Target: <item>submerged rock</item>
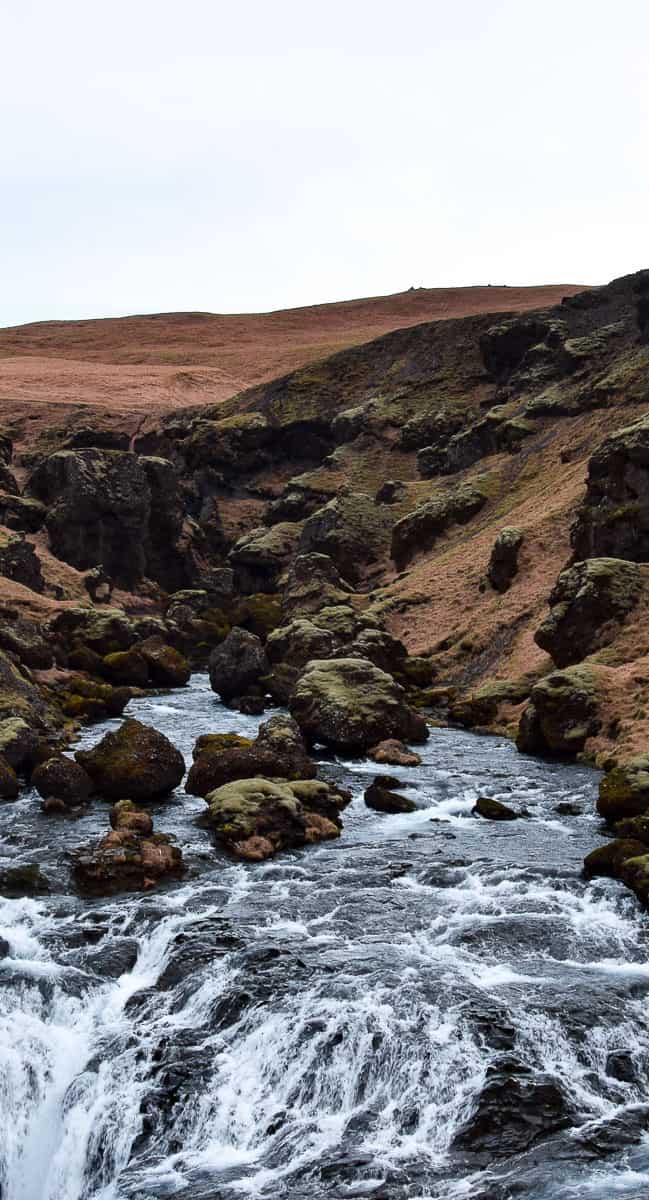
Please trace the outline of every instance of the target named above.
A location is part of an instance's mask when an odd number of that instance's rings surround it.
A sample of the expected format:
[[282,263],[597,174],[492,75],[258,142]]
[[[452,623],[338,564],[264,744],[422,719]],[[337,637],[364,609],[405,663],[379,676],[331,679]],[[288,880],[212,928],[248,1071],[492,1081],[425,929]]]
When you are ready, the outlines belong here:
[[472,811],[473,814],[489,820],[502,821],[508,821],[517,819],[519,814],[506,805],[494,799],[487,797],[479,797]]
[[51,889],[49,881],[42,873],[39,864],[25,863],[12,867],[0,869],[0,895],[9,898],[16,898],[36,896],[49,893]]
[[182,755],[165,736],[153,728],[133,719],[126,719],[118,731],[108,733],[93,749],[76,752],[75,759],[90,775],[97,791],[107,799],[119,799],[127,795],[136,800],[149,800],[169,794],[181,781],[186,767]]
[[428,729],[425,721],[410,709],[405,700],[405,691],[392,677],[363,658],[340,658],[311,661],[296,686],[290,702],[290,709],[308,742],[321,742],[343,751],[364,750],[388,738],[420,742],[428,738]]
[[387,786],[383,786],[375,780],[364,792],[364,801],[367,807],[376,811],[389,814],[408,813],[415,811],[418,807],[414,801],[391,790]]

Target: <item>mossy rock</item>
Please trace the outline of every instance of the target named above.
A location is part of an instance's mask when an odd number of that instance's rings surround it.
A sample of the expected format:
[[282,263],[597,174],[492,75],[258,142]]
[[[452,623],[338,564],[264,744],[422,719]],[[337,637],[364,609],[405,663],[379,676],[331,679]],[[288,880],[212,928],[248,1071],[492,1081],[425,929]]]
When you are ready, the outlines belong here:
[[167,643],[160,636],[152,636],[136,644],[134,650],[144,659],[152,683],[157,687],[172,688],[186,686],[191,676],[191,669],[188,661],[179,651]]
[[522,715],[516,740],[517,748],[524,753],[548,753],[565,757],[573,757],[582,750],[588,738],[595,735],[599,729],[596,673],[586,666],[574,666],[561,671],[555,671],[537,683],[532,687],[530,703]]
[[4,757],[0,755],[0,799],[5,800],[13,800],[19,795],[19,785],[16,773]]
[[193,754],[194,762],[201,753],[217,753],[224,750],[244,748],[249,749],[253,744],[253,739],[245,737],[234,732],[225,732],[200,735],[195,744]]
[[327,660],[312,660],[298,681],[290,701],[290,710],[310,743],[321,742],[340,750],[366,750],[389,737],[409,741],[425,741],[428,735],[426,723],[407,706],[404,690],[392,677],[366,660],[358,658],[336,658]]
[[98,792],[107,799],[116,800],[127,796],[136,801],[145,801],[167,795],[181,782],[186,767],[181,754],[162,733],[138,721],[127,718],[117,731],[108,733],[93,749],[76,752],[75,759],[90,775]]
[[550,596],[550,611],[535,634],[535,640],[539,646],[550,654],[557,665],[563,667],[576,663],[611,641],[615,636],[616,628],[637,603],[642,590],[642,578],[639,567],[634,563],[612,558],[595,558],[575,564],[560,574]]
[[114,685],[133,686],[140,688],[146,688],[150,681],[149,668],[147,662],[139,650],[134,647],[125,651],[118,651],[104,656],[102,663],[102,672]]
[[231,626],[244,629],[265,641],[269,634],[281,624],[283,618],[281,596],[274,594],[259,593],[244,597],[233,607],[231,614]]
[[600,783],[597,811],[608,823],[614,823],[626,818],[641,816],[649,811],[649,755],[637,755],[609,771],[603,777]]

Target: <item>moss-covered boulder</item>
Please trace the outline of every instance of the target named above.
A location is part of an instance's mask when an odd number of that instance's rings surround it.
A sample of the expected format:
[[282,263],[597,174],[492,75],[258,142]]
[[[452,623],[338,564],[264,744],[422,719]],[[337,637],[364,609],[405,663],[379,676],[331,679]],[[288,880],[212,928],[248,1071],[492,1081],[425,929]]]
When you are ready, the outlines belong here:
[[236,748],[250,748],[253,744],[254,739],[240,735],[235,732],[226,732],[224,733],[212,733],[201,735],[197,739],[192,752],[193,761],[197,760],[200,755],[207,752],[219,753],[225,750]]
[[208,739],[198,739],[202,744],[190,769],[185,786],[188,793],[205,797],[213,790],[235,780],[256,777],[290,780],[313,778],[316,773],[316,766],[309,757],[298,724],[286,715],[276,715],[260,726],[259,734],[253,742],[237,745],[225,745],[215,741],[208,735]]
[[649,812],[649,755],[643,754],[632,757],[609,771],[601,778],[597,808],[598,813],[608,822],[612,824],[626,818],[641,816]]
[[[60,801],[62,809],[77,807],[86,802],[94,789],[93,780],[85,769],[78,763],[62,754],[45,760],[37,766],[31,775],[31,784],[42,798],[46,805],[49,800]],[[53,811],[53,806],[48,806],[45,811]]]
[[505,527],[499,532],[493,545],[487,569],[487,574],[492,587],[497,591],[503,593],[509,589],[518,572],[518,555],[524,539],[522,531],[514,527]]
[[16,773],[4,757],[0,754],[0,799],[5,800],[11,800],[16,798],[19,793],[19,785]]
[[150,679],[153,685],[157,687],[172,688],[185,686],[189,681],[191,674],[191,669],[188,661],[178,650],[164,641],[162,637],[154,635],[136,644],[135,650],[142,658],[147,666]]
[[77,751],[74,758],[89,774],[97,791],[106,799],[120,799],[126,796],[137,801],[151,800],[168,794],[181,782],[185,768],[182,755],[165,736],[153,728],[133,719],[127,719],[117,731],[106,734],[96,746],[87,751]]
[[465,524],[479,512],[486,503],[487,495],[474,484],[462,483],[454,488],[442,491],[396,523],[392,532],[391,555],[400,571],[419,553],[431,550],[440,536],[455,524]]
[[303,669],[309,661],[315,658],[326,658],[333,654],[337,647],[337,639],[331,631],[322,628],[306,617],[299,617],[280,627],[269,636],[266,645],[266,652],[271,670],[268,682],[269,689],[274,699],[280,703],[286,704]]
[[40,593],[44,591],[45,584],[42,574],[41,563],[36,553],[34,545],[27,540],[24,533],[13,533],[6,530],[0,529],[0,576],[23,585],[35,592]]
[[[251,778],[230,783],[215,790],[207,796],[209,824],[220,842],[238,857],[253,861],[263,860],[282,850],[301,847],[308,843],[339,836],[339,825],[316,810],[306,808],[300,798],[301,782],[293,784],[259,778]],[[308,788],[302,795],[312,800],[319,800]],[[322,785],[333,796],[335,789],[329,785]]]
[[259,684],[260,679],[268,673],[269,665],[262,641],[255,635],[237,627],[231,631],[221,645],[212,650],[209,661],[209,674],[211,687],[226,702],[243,695],[251,688]]
[[30,766],[38,746],[38,736],[27,721],[19,716],[6,718],[0,722],[0,754],[14,770]]
[[124,686],[114,686],[106,682],[102,682],[79,672],[57,685],[56,693],[62,712],[69,718],[85,723],[90,723],[121,715],[132,696],[132,688]]
[[150,681],[148,664],[137,648],[133,647],[128,650],[115,652],[105,656],[102,662],[102,672],[111,683],[120,686],[131,686],[139,688],[146,688]]
[[347,604],[353,588],[341,575],[331,558],[327,554],[312,553],[298,555],[289,569],[283,596],[283,610],[285,618],[312,615],[327,607]]
[[380,506],[376,504],[373,497],[359,493],[338,496],[313,514],[306,520],[300,537],[299,548],[301,554],[315,553],[328,555],[344,578],[354,583],[359,581],[367,567],[387,555],[390,542],[391,525],[389,514]]
[[277,592],[280,579],[296,551],[302,528],[300,524],[293,522],[280,522],[268,528],[264,526],[255,528],[241,537],[230,551],[229,560],[233,567],[236,591],[244,594]]
[[584,666],[575,666],[549,674],[532,688],[530,701],[520,720],[516,744],[520,752],[535,754],[548,753],[571,758],[583,750],[586,740],[597,732],[599,727],[596,679],[593,671]]
[[558,666],[563,667],[580,661],[612,640],[620,623],[638,601],[642,588],[642,579],[639,568],[635,563],[613,558],[597,558],[577,563],[560,574],[550,597],[550,611],[535,634],[535,640],[540,647],[548,652]]
[[290,709],[308,742],[320,742],[342,751],[365,750],[383,740],[394,737],[404,741],[424,741],[429,736],[425,721],[411,710],[406,702],[404,689],[390,676],[364,658],[312,660],[298,681],[290,701]]

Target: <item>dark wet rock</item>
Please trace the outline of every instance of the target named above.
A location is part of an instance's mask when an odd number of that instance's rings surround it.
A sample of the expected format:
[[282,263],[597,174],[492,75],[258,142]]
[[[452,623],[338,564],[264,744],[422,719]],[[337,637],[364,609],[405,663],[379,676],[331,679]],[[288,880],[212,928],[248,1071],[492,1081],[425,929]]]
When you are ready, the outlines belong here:
[[558,815],[567,816],[579,816],[583,812],[581,805],[568,801],[558,803],[555,807],[555,811]]
[[384,813],[409,813],[415,811],[417,807],[415,802],[391,790],[375,780],[364,792],[364,801],[367,807],[376,811]]
[[220,645],[212,651],[209,661],[209,674],[211,687],[225,701],[244,694],[264,676],[269,673],[269,665],[262,642],[257,636],[235,626]]
[[84,586],[93,601],[97,603],[106,603],[110,602],[113,589],[113,581],[100,563],[86,573],[83,580]]
[[515,1062],[504,1059],[488,1068],[487,1078],[474,1111],[454,1140],[454,1148],[474,1152],[486,1152],[499,1158],[522,1152],[551,1134],[571,1124],[572,1110],[558,1083],[550,1076],[539,1073],[529,1074]]
[[625,860],[644,855],[647,851],[646,845],[636,839],[623,837],[612,840],[596,848],[587,855],[584,860],[584,873],[589,878],[599,876],[619,878],[621,869]]
[[297,683],[290,702],[290,709],[308,742],[320,742],[341,750],[363,750],[389,737],[405,741],[424,741],[428,736],[427,724],[407,706],[404,690],[392,677],[364,659],[346,658],[311,661]]
[[493,546],[487,570],[487,574],[490,582],[496,591],[503,593],[507,591],[511,585],[518,572],[518,555],[525,536],[521,531],[512,527],[505,527],[498,535]]
[[635,424],[616,432],[604,442],[592,456],[589,462],[586,496],[577,516],[571,535],[576,560],[611,557],[639,562],[649,562],[649,421],[644,418]]
[[41,563],[31,542],[27,540],[24,534],[0,530],[0,575],[10,580],[21,584],[35,592],[42,593],[45,586],[41,568]]
[[266,700],[264,696],[260,695],[250,694],[238,698],[237,703],[238,711],[245,715],[252,715],[256,716],[261,715],[265,712],[266,706]]
[[0,799],[5,800],[13,800],[19,795],[19,785],[16,773],[4,757],[0,754]]
[[289,780],[314,778],[316,771],[315,765],[308,755],[298,725],[288,716],[276,715],[263,724],[255,741],[240,745],[223,744],[227,735],[208,735],[208,740],[199,739],[202,745],[196,754],[185,785],[187,793],[205,797],[210,792],[232,781],[256,777]]
[[16,898],[36,896],[49,893],[51,889],[49,881],[42,873],[39,864],[27,863],[12,867],[0,869],[0,895],[9,898]]
[[595,734],[599,729],[596,683],[594,673],[586,666],[574,666],[550,674],[532,687],[530,702],[521,716],[516,744],[520,752],[534,754],[550,753],[565,756],[573,756],[582,750],[587,739]]
[[398,568],[403,569],[416,554],[431,550],[439,537],[455,524],[466,524],[482,509],[487,500],[486,494],[473,484],[463,483],[452,489],[442,491],[396,523],[392,532],[391,554]]
[[[294,784],[258,778],[249,778],[230,783],[211,792],[207,796],[209,824],[220,841],[236,856],[252,861],[260,861],[270,857],[279,851],[339,836],[339,825],[316,811],[306,808],[300,798],[300,789],[309,782],[318,787],[315,781],[299,781]],[[336,790],[330,785],[322,784],[332,798]],[[302,790],[303,797],[309,795]],[[343,798],[340,806],[347,801]]]
[[138,643],[135,648],[146,664],[151,682],[156,687],[174,688],[185,686],[189,681],[191,674],[191,669],[188,661],[177,649],[165,642],[161,636],[154,635]]
[[632,818],[649,812],[649,755],[642,754],[631,757],[607,772],[601,779],[597,807],[598,813],[608,822],[612,824],[626,818]]
[[28,533],[36,533],[41,529],[45,521],[46,509],[39,501],[5,491],[0,488],[0,524],[10,530]]
[[371,496],[359,493],[338,496],[307,519],[302,530],[299,545],[300,555],[316,553],[328,555],[342,576],[352,583],[358,582],[369,565],[379,560],[387,554],[390,540],[390,524],[389,517]]
[[145,890],[154,886],[160,881],[179,877],[184,869],[181,850],[165,834],[153,834],[142,838],[127,828],[110,831],[96,846],[75,853],[72,873],[75,884],[81,894],[89,896],[109,895],[125,891]]
[[517,819],[519,814],[508,806],[492,798],[486,797],[479,797],[472,811],[473,814],[489,820],[500,821],[509,821]]
[[396,739],[387,739],[368,750],[368,757],[376,763],[409,767],[419,766],[422,762],[421,756],[410,750],[403,742]]
[[649,814],[646,813],[643,815],[625,818],[615,823],[614,829],[615,833],[618,838],[630,838],[643,843],[645,846],[649,847]]
[[166,795],[179,785],[184,774],[184,761],[181,754],[163,734],[139,721],[127,719],[117,731],[108,733],[95,747],[86,751],[77,751],[75,759],[90,775],[97,791],[107,799],[120,799],[126,796],[135,800],[145,801]]
[[201,754],[208,752],[220,753],[225,750],[236,748],[248,748],[252,746],[254,740],[234,732],[201,734],[196,741],[192,754],[195,762]]
[[0,650],[0,754],[4,754],[12,766],[19,767],[29,760],[29,755],[38,743],[40,734],[49,734],[61,727],[63,723],[60,710],[36,685],[29,674],[20,669],[4,651]]
[[556,664],[561,667],[576,663],[613,640],[620,623],[638,601],[642,588],[642,578],[638,566],[634,563],[612,558],[594,558],[577,564],[560,573],[550,597],[550,612],[534,635],[536,643],[551,655]]
[[228,555],[233,568],[236,591],[243,594],[273,593],[278,590],[280,579],[296,551],[301,532],[301,525],[288,522],[281,522],[268,528],[263,526],[253,529],[238,540]]
[[353,592],[351,585],[344,580],[330,557],[325,554],[300,554],[294,561],[289,570],[283,596],[283,609],[285,617],[313,615],[323,608],[349,603],[349,594]]
[[63,801],[65,807],[76,807],[86,802],[94,789],[91,777],[79,764],[71,759],[62,755],[50,758],[37,766],[31,775],[31,784],[43,800],[55,799]]
[[138,648],[132,646],[129,650],[119,651],[106,655],[102,663],[102,673],[113,685],[146,688],[150,681],[148,664]]

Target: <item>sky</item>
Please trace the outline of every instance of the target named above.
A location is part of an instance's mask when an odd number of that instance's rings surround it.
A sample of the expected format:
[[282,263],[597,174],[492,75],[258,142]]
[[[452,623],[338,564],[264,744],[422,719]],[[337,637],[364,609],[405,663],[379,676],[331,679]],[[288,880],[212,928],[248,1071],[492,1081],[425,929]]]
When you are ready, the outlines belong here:
[[7,0],[0,1],[0,324],[165,311],[258,311],[402,291],[409,287],[564,282],[595,284],[649,265],[649,4],[644,0],[388,0]]

